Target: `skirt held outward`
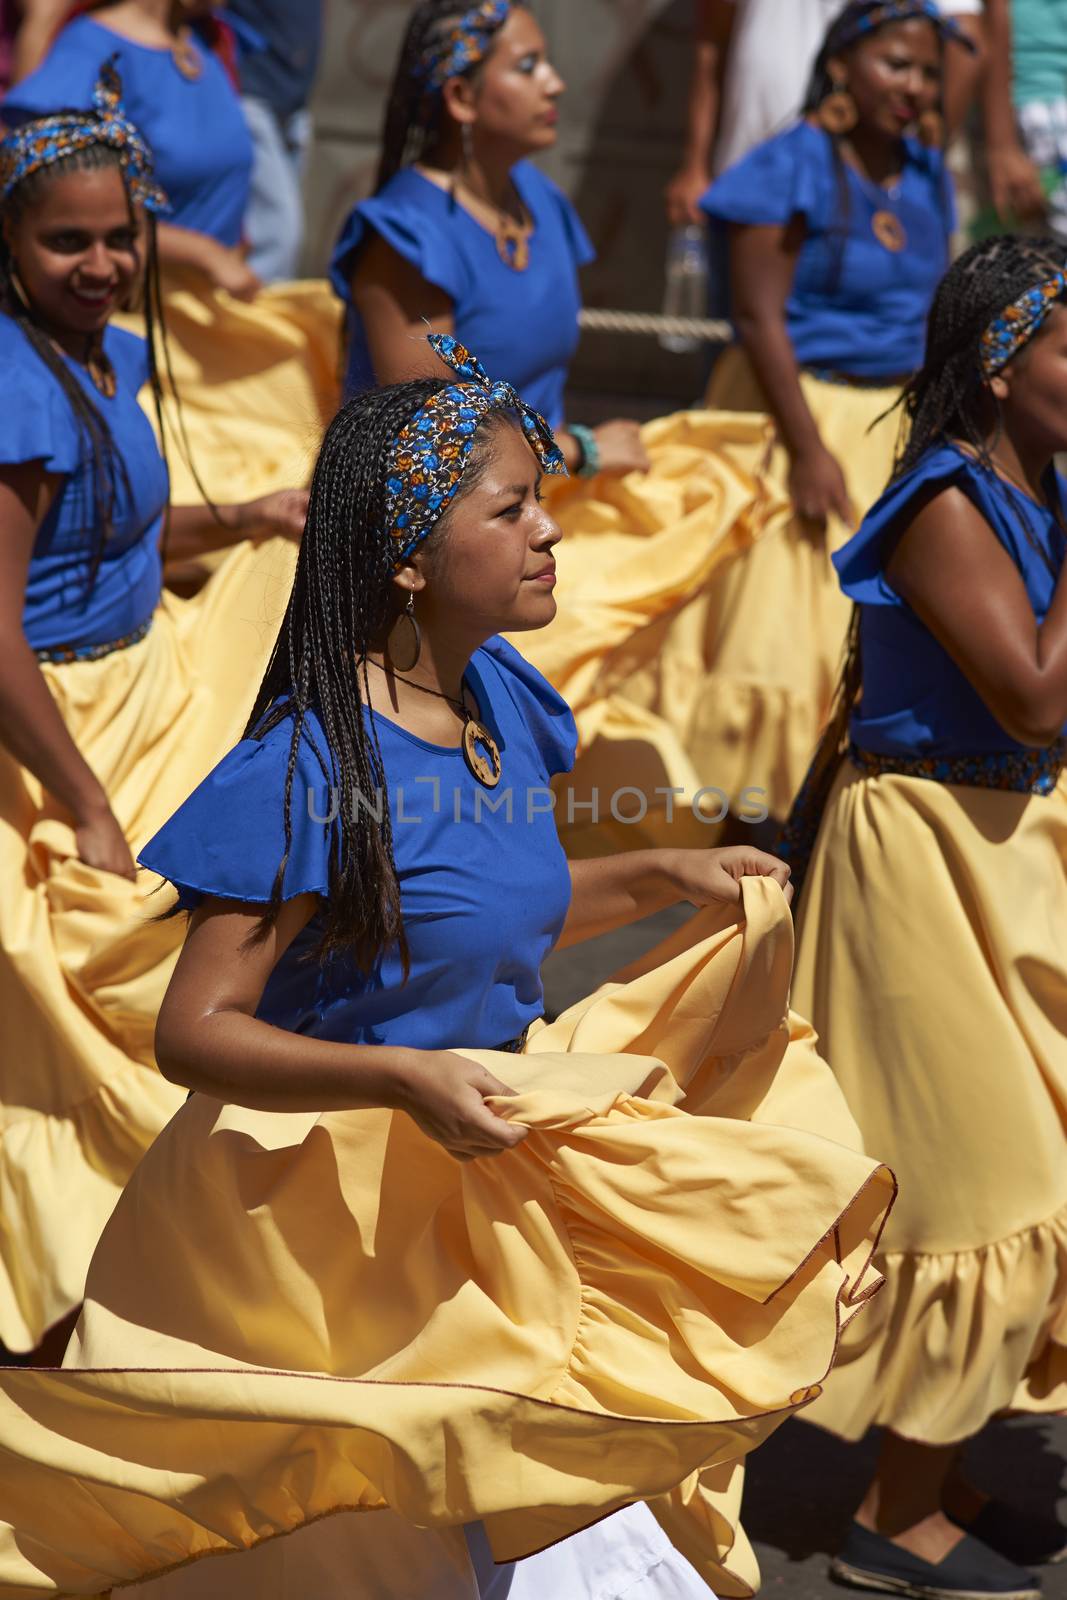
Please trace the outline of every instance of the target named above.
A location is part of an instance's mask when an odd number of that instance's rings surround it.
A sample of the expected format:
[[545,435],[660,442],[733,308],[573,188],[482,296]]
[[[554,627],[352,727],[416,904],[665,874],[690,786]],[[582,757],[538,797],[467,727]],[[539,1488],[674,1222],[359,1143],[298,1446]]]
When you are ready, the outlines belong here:
[[898,1174],[901,1194],[877,1256],[887,1285],[863,1321],[845,1332],[836,1378],[808,1415],[846,1438],[859,1438],[872,1423],[934,1446],[964,1440],[1000,1411],[1056,1413],[1067,1407],[1067,782],[1048,797],[951,786],[908,776],[863,777],[847,763],[828,804],[804,890],[794,997],[811,1018],[869,1149],[879,1151]]
[[[218,1557],[233,1597],[263,1595],[263,1547],[322,1537],[338,1543],[344,1592],[369,1600],[405,1592],[402,1581],[353,1585],[361,1536],[383,1511],[441,1536],[480,1523],[497,1561],[528,1557],[636,1500],[646,1500],[674,1543],[720,1595],[750,1595],[759,1574],[736,1520],[743,1458],[824,1384],[843,1333],[879,1284],[869,1265],[894,1188],[891,1173],[858,1150],[857,1130],[806,1025],[786,1012],[793,937],[785,900],[770,879],[744,881],[744,914],[704,911],[648,959],[531,1036],[524,1056],[462,1051],[504,1073],[519,1097],[499,1106],[534,1132],[500,1159],[456,1164],[402,1113],[261,1114],[194,1095],[155,1142],[121,1198],[94,1258],[82,1320],[63,1371],[0,1371],[0,1596],[88,1595]],[[393,1577],[406,1559],[400,1537]]]
[[[0,1057],[4,1063],[0,1117],[0,1339],[12,1351],[31,1350],[50,1327],[80,1303],[91,1253],[124,1184],[148,1145],[181,1103],[184,1095],[156,1072],[153,1055],[154,1022],[184,933],[184,919],[156,920],[173,900],[146,871],[133,883],[80,862],[70,821],[30,773],[0,751]],[[284,609],[292,572],[292,546],[272,541],[235,548],[194,602],[164,597],[143,640],[94,660],[41,666],[73,739],[102,784],[135,855],[241,733]]]

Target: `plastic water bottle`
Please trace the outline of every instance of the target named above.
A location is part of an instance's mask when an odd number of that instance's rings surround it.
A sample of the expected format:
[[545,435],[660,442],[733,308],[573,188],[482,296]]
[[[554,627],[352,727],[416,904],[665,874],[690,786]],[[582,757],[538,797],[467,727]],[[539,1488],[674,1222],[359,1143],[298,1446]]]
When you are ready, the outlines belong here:
[[[708,290],[709,258],[706,226],[701,223],[690,223],[673,229],[669,237],[667,250],[663,315],[673,317],[702,318],[706,313]],[[659,340],[661,347],[673,353],[690,353],[700,348],[702,339],[678,334],[662,334]]]

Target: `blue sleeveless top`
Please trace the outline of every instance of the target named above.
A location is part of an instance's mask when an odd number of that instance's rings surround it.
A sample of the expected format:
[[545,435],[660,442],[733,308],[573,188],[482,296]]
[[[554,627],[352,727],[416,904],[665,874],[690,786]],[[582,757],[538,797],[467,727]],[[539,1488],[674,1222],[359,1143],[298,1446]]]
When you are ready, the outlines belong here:
[[[786,310],[787,325],[799,365],[868,380],[900,378],[922,365],[927,314],[937,285],[949,262],[949,239],[955,225],[954,201],[942,154],[910,139],[904,141],[904,166],[895,200],[847,166],[836,164],[830,135],[802,120],[751,151],[712,184],[699,203],[717,232],[728,224],[783,225],[799,215],[806,229]],[[872,219],[878,210],[896,214],[905,229],[907,244],[898,254],[886,249],[872,232]],[[842,177],[848,205],[843,206]]]
[[213,237],[229,247],[239,244],[250,189],[253,149],[238,96],[215,53],[196,43],[203,70],[194,81],[181,74],[169,50],[137,44],[84,15],[63,26],[43,64],[11,90],[0,107],[0,117],[10,125],[57,110],[89,107],[102,63],[113,55],[122,80],[124,109],[148,140],[154,154],[156,176],[170,203],[166,221]]
[[361,318],[351,302],[351,280],[361,248],[370,233],[375,231],[429,283],[442,290],[453,301],[456,337],[478,355],[490,378],[507,381],[556,428],[563,423],[566,376],[578,343],[581,300],[577,269],[594,259],[593,248],[573,206],[559,188],[534,166],[524,160],[511,171],[514,185],[533,222],[528,269],[518,273],[502,261],[493,235],[445,191],[410,167],[399,170],[379,194],[357,205],[344,224],[333,253],[330,271],[332,286],[348,307],[349,351],[345,385],[348,396],[372,387],[376,381]]
[[10,401],[0,417],[0,464],[13,465],[41,460],[46,470],[63,478],[37,533],[28,573],[23,615],[25,637],[34,649],[109,643],[134,631],[151,617],[162,591],[160,537],[169,488],[167,471],[151,425],[136,398],[148,375],[146,346],[136,335],[108,326],[103,344],[117,375],[117,392],[111,400],[101,396],[83,366],[65,357],[68,368],[107,422],[124,472],[118,471],[111,530],[92,589],[87,583],[95,542],[96,512],[91,461],[83,450],[75,419],[63,390],[12,319],[0,313],[0,368],[5,374]]
[[[307,960],[322,931],[315,916],[276,965],[256,1015],[291,1031],[343,1042],[439,1049],[457,1045],[494,1049],[516,1038],[544,1010],[540,966],[560,934],[570,902],[570,874],[551,811],[550,777],[572,766],[578,736],[566,703],[514,648],[498,637],[474,653],[466,679],[500,750],[503,772],[497,790],[487,790],[470,774],[460,750],[425,742],[371,711],[381,743],[411,972],[405,984],[396,951],[386,953],[371,976],[361,976],[350,959]],[[242,739],[140,854],[141,863],[176,885],[182,906],[192,909],[208,894],[255,904],[268,901],[283,851],[284,789],[292,726],[286,718],[260,740]],[[283,886],[286,899],[307,891],[327,896],[329,855],[336,844],[336,820],[330,821],[332,759],[317,716],[305,722],[292,790],[293,843]]]
[[[932,448],[911,472],[891,484],[864,520],[855,536],[832,557],[844,592],[861,606],[862,698],[850,724],[853,741],[862,750],[890,756],[962,756],[1020,752],[1026,749],[1003,730],[968,679],[884,576],[896,542],[914,517],[917,500],[936,488],[954,487],[965,493],[996,534],[1020,572],[1039,624],[1046,616],[1067,550],[1067,542],[1053,512],[1016,487],[988,471],[952,445]],[[1052,474],[1049,488],[1062,508],[1067,486]],[[1027,537],[1026,528],[1051,561],[1052,571]]]

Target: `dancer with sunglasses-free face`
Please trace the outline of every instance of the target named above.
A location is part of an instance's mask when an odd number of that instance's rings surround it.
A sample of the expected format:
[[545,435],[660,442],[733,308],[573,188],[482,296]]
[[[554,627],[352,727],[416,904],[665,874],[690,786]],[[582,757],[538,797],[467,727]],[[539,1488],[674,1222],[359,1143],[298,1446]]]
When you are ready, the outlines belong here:
[[[141,854],[176,887],[193,920],[158,1023],[160,1062],[192,1096],[137,1172],[94,1259],[83,1318],[64,1373],[0,1376],[0,1400],[33,1415],[57,1375],[60,1393],[33,1444],[6,1410],[0,1505],[13,1505],[4,1474],[40,1473],[0,1557],[0,1584],[65,1583],[71,1564],[101,1590],[139,1578],[160,1600],[343,1590],[355,1571],[364,1595],[699,1597],[708,1582],[752,1590],[758,1575],[735,1518],[742,1457],[823,1381],[844,1324],[873,1292],[865,1269],[893,1187],[884,1167],[846,1147],[855,1130],[806,1026],[786,1016],[791,936],[781,863],[757,852],[653,851],[567,864],[546,795],[574,757],[575,727],[565,702],[496,631],[536,631],[552,618],[556,527],[538,494],[562,460],[545,422],[450,338],[433,345],[455,380],[422,379],[356,397],[334,419],[319,457],[290,605],[245,736]],[[662,954],[550,1025],[540,1023],[544,955],[684,898],[704,908]],[[88,1425],[97,1471],[55,1546],[43,1519]],[[104,1367],[113,1398],[82,1417],[80,1395]],[[648,1496],[702,1576],[668,1547],[639,1501]],[[119,1413],[138,1416],[122,1460],[110,1460]],[[539,1551],[510,1572],[487,1564],[486,1533],[502,1559]]]
[[1063,931],[1067,923],[1067,609],[1065,488],[1053,461],[1067,446],[1067,286],[1062,245],[1001,237],[972,248],[947,274],[931,310],[926,363],[905,394],[910,437],[890,486],[835,562],[857,615],[838,708],[788,830],[799,872],[812,831],[822,822],[801,897],[795,1003],[807,1011],[866,1138],[897,1172],[902,1191],[881,1248],[887,1286],[865,1329],[846,1334],[836,1376],[811,1418],[857,1441],[872,1423],[885,1428],[880,1464],[837,1562],[842,1577],[895,1592],[1037,1595],[1029,1568],[1065,1554],[1067,1530],[1020,1505],[988,1500],[965,1476],[960,1447],[1003,1412],[1061,1415],[1067,1405],[1067,991]]
[[564,392],[569,366],[578,344],[579,268],[593,259],[593,250],[571,202],[527,158],[555,145],[564,83],[548,57],[544,34],[530,10],[506,0],[491,0],[467,9],[446,0],[424,0],[411,15],[387,106],[376,194],[353,209],[335,247],[331,268],[333,286],[349,306],[347,392],[441,370],[424,343],[426,328],[454,334],[479,353],[490,375],[513,382],[557,429],[569,468],[623,473],[649,465],[636,423],[611,421],[594,430],[564,430]]
[[[39,1140],[5,1141],[8,1193],[23,1198],[6,1223],[4,1265],[13,1276],[0,1300],[0,1340],[25,1350],[77,1302],[90,1251],[121,1183],[170,1110],[174,1095],[150,1070],[152,1020],[162,994],[174,933],[148,930],[140,955],[131,942],[131,919],[145,916],[132,853],[186,788],[194,784],[241,719],[241,691],[263,643],[225,636],[225,607],[254,604],[252,566],[272,560],[267,552],[234,552],[225,578],[201,609],[161,610],[160,544],[168,493],[168,469],[136,396],[148,380],[157,386],[153,353],[135,336],[109,328],[109,316],[141,285],[142,205],[159,206],[146,148],[118,105],[118,79],[106,73],[93,110],[27,124],[0,144],[3,201],[0,252],[0,338],[12,399],[0,427],[0,635],[0,737],[6,834],[0,918],[0,1008],[9,1072],[4,1099],[46,1119],[89,1104],[111,1074],[153,1080],[132,1093],[131,1122],[85,1178],[92,1192],[73,1223],[35,1213],[52,1210],[59,1175],[50,1172],[43,1119]],[[173,508],[169,514],[168,550],[179,559],[256,536],[299,533],[307,496],[284,494],[245,506]],[[79,1183],[74,1125],[66,1124],[73,1145],[61,1187],[68,1197]],[[75,914],[85,913],[95,952],[91,969],[76,971],[85,956]],[[158,300],[152,222],[147,222],[148,298]],[[27,1239],[35,1240],[35,1270],[23,1260]],[[28,1081],[20,1096],[14,1063],[22,1062]]]
[[[929,0],[853,0],[830,26],[817,56],[801,120],[752,151],[715,181],[701,203],[728,252],[738,345],[726,352],[713,373],[707,403],[720,410],[771,413],[776,437],[774,452],[741,456],[738,465],[771,480],[773,510],[761,512],[761,535],[724,568],[699,602],[705,645],[697,747],[702,779],[736,795],[748,784],[764,789],[772,817],[783,819],[806,770],[829,707],[848,620],[829,555],[883,488],[891,469],[896,425],[890,413],[904,380],[921,362],[925,317],[948,254],[955,210],[938,134],[942,52],[964,46]],[[689,618],[679,648],[698,628]]]

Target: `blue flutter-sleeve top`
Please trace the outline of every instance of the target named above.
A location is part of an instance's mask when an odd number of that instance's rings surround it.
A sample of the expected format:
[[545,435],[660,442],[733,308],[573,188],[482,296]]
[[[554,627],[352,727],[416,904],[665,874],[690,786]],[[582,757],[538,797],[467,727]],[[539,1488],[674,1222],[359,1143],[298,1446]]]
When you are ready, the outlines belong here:
[[349,349],[345,393],[352,395],[373,386],[376,381],[362,320],[352,303],[351,282],[360,250],[371,233],[376,233],[454,303],[455,336],[477,355],[491,378],[506,381],[555,428],[563,424],[566,377],[578,343],[581,302],[578,270],[594,258],[594,250],[573,206],[557,185],[530,163],[521,161],[511,172],[515,187],[533,222],[528,268],[517,272],[501,259],[495,237],[447,192],[409,166],[396,173],[379,194],[358,204],[346,219],[333,253],[329,277],[347,307]]
[[28,571],[22,624],[33,649],[89,646],[121,640],[149,620],[159,600],[162,584],[160,538],[169,489],[167,470],[150,423],[136,398],[148,375],[147,348],[137,335],[108,327],[103,344],[116,373],[117,391],[113,398],[102,397],[83,366],[63,356],[68,369],[109,426],[120,468],[115,472],[111,527],[93,585],[89,581],[98,528],[92,462],[81,437],[67,396],[14,320],[0,313],[0,370],[4,373],[8,402],[0,413],[0,466],[39,461],[62,481],[37,532]]
[[[550,778],[573,764],[578,736],[567,704],[509,643],[496,638],[474,653],[466,677],[486,724],[499,745],[503,770],[499,787],[487,791],[471,774],[459,749],[430,744],[372,712],[382,749],[410,971],[405,984],[397,951],[388,952],[367,977],[344,955],[324,964],[306,958],[321,936],[321,918],[315,916],[276,965],[256,1015],[288,1030],[338,1041],[437,1049],[461,1045],[493,1049],[516,1039],[544,1010],[540,965],[558,938],[570,904],[570,875],[551,811]],[[141,853],[141,863],[176,885],[182,906],[193,909],[207,894],[255,904],[268,901],[283,852],[284,790],[292,727],[287,717],[260,739],[245,738],[230,752]],[[286,899],[305,892],[328,896],[330,854],[337,846],[332,757],[319,719],[311,713],[304,724],[292,791],[293,843],[282,890]]]
[[11,90],[0,107],[0,117],[10,125],[57,110],[90,107],[102,63],[114,55],[122,81],[124,110],[148,140],[154,154],[156,176],[171,205],[165,219],[177,225],[209,235],[231,248],[240,242],[251,181],[253,149],[239,98],[216,54],[196,43],[202,70],[194,80],[181,73],[170,50],[135,43],[88,17],[78,17],[63,28],[42,65]]
[[[1020,572],[1039,624],[1046,616],[1067,550],[1067,541],[1055,513],[949,444],[931,449],[914,468],[891,484],[863,521],[856,535],[833,556],[843,591],[861,607],[862,697],[851,723],[852,740],[861,749],[884,755],[948,757],[1002,753],[1016,754],[1025,749],[1004,731],[968,679],[888,580],[885,571],[897,541],[931,493],[954,486],[965,493],[995,533]],[[1050,473],[1049,490],[1054,505],[1064,508],[1067,484]]]
[[[824,130],[802,121],[758,146],[714,181],[699,203],[716,231],[730,224],[783,225],[799,217],[805,228],[786,311],[787,328],[800,366],[866,380],[898,379],[920,367],[923,358],[926,320],[936,286],[949,264],[949,240],[955,224],[954,199],[942,154],[911,139],[904,140],[904,162],[899,187],[892,198],[835,158],[833,141]],[[897,253],[887,249],[874,234],[871,221],[879,210],[894,213],[905,230],[906,246]]]

